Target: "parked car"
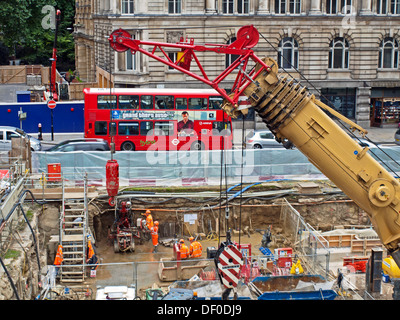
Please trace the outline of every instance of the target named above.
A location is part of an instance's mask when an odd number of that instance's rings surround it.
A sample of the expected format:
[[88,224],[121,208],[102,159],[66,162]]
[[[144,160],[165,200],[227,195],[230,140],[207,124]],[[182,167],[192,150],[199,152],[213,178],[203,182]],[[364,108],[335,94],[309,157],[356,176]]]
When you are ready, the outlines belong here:
[[364,147],[375,148],[379,146],[373,142],[370,141],[364,138],[359,138],[353,137],[353,140],[358,143],[361,147]]
[[400,145],[400,128],[398,128],[395,133],[394,137],[395,141],[396,144]]
[[29,135],[23,130],[19,128],[10,126],[0,126],[0,151],[7,151],[11,150],[11,138],[14,137],[20,137],[24,138],[29,137],[32,152],[33,151],[38,151],[42,150],[41,141]]
[[67,140],[63,141],[56,145],[44,151],[53,152],[59,152],[82,151],[109,151],[110,147],[107,141],[102,139],[82,138],[84,139],[75,139]]
[[257,130],[250,132],[246,137],[245,144],[246,148],[254,149],[271,148],[283,148],[284,146],[280,143],[275,140],[275,137],[271,131],[267,130]]

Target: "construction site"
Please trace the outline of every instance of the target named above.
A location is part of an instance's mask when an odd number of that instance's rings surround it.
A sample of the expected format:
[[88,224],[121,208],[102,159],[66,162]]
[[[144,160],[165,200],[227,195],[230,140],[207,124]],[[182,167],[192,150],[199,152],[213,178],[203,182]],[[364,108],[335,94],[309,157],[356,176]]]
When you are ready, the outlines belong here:
[[[111,48],[118,52],[139,52],[180,71],[212,87],[218,95],[217,112],[211,100],[194,98],[186,91],[178,91],[172,99],[163,98],[157,107],[176,111],[157,111],[151,91],[142,91],[139,112],[139,98],[127,101],[128,91],[113,89],[85,90],[85,110],[95,107],[87,116],[87,132],[99,131],[110,145],[110,151],[32,152],[29,138],[12,138],[12,150],[1,155],[1,282],[0,299],[13,300],[399,300],[400,269],[400,207],[398,169],[388,169],[397,163],[398,148],[364,145],[355,139],[366,138],[367,131],[320,101],[291,76],[278,74],[278,63],[270,58],[258,58],[251,49],[258,43],[259,32],[252,25],[240,27],[235,42],[228,45],[195,46],[191,38],[175,44],[134,40],[126,30],[116,29],[108,38]],[[239,149],[225,144],[233,139],[224,115],[235,118],[246,114],[251,107],[272,133],[280,148],[273,149],[243,148],[244,138]],[[206,52],[239,55],[215,81],[210,81],[195,52]],[[190,99],[208,102],[193,115],[198,124],[199,138],[193,126],[185,135],[174,135],[179,124],[177,114],[185,120],[189,112],[179,110],[182,92],[189,96],[183,106],[190,111]],[[219,86],[223,78],[240,66],[230,94]],[[137,141],[128,136],[138,136],[139,123],[161,128]],[[174,63],[164,51],[164,47],[181,48]],[[190,65],[191,60],[201,72],[201,76],[194,73]],[[161,140],[172,144],[163,149],[156,147]],[[136,150],[134,142],[140,147],[151,145],[154,149]],[[106,116],[102,121],[90,122],[101,114]],[[142,45],[153,45],[153,51],[142,49]],[[157,48],[165,55],[164,59],[155,54]],[[159,123],[153,119],[171,120]]]
[[[256,300],[309,299],[316,300],[395,300],[396,273],[383,273],[382,263],[388,256],[366,213],[331,182],[325,179],[312,181],[284,180],[240,185],[176,187],[120,187],[113,197],[115,205],[111,206],[107,187],[92,185],[86,174],[79,180],[66,179],[62,174],[62,168],[36,174],[29,174],[29,150],[21,147],[21,139],[13,139],[17,156],[11,164],[2,163],[1,234],[1,300],[79,300],[112,299],[160,300],[221,299],[225,287],[219,278],[215,255],[222,242],[227,242],[227,233],[243,254],[243,263],[240,268],[237,290],[230,298]],[[181,238],[189,246],[191,236],[200,242],[203,249],[200,257],[181,259],[179,247]],[[143,223],[147,209],[159,224],[159,244],[155,251],[150,234]],[[88,243],[95,251],[96,261],[88,261]],[[57,252],[61,245],[63,259],[60,265],[55,264]]]

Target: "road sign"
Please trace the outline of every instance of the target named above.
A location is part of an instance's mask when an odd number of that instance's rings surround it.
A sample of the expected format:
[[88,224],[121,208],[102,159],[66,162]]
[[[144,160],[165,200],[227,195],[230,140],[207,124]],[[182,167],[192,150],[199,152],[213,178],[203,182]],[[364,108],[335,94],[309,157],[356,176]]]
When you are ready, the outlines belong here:
[[47,104],[50,109],[54,109],[56,106],[56,101],[52,100],[49,100]]

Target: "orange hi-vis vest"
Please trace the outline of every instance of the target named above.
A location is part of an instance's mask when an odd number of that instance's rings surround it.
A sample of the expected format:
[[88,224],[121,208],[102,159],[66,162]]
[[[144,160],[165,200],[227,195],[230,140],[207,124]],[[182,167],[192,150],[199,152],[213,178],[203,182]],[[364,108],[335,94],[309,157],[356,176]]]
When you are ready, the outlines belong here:
[[93,256],[95,254],[90,240],[88,242],[88,255],[87,259],[91,259]]
[[187,259],[189,256],[189,251],[188,247],[184,244],[182,244],[181,247],[180,251],[180,255],[181,259]]
[[146,218],[146,224],[149,230],[151,230],[153,227],[153,219],[151,214],[149,214]]
[[158,235],[158,227],[157,226],[153,226],[153,228],[151,230],[151,235]]
[[151,232],[152,242],[154,246],[158,245],[158,228],[159,227],[155,226],[151,229]]
[[56,265],[57,266],[62,264],[63,258],[62,245],[59,245],[57,251],[56,256],[54,261],[54,265]]
[[195,241],[191,243],[190,248],[190,257],[196,258],[201,257],[202,253],[202,245],[197,241]]

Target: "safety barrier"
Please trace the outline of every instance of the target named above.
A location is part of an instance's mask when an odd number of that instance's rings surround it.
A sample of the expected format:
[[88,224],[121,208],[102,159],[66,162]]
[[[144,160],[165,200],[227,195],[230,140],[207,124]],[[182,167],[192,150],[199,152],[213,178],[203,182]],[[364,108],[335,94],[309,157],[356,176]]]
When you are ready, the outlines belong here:
[[[82,286],[89,285],[92,291],[109,286],[123,286],[135,288],[137,299],[143,299],[152,300],[156,292],[159,297],[163,296],[172,288],[191,289],[197,292],[198,297],[221,297],[224,288],[219,279],[213,259],[201,259],[173,260],[171,253],[166,252],[154,253],[132,253],[134,261],[114,263],[100,263],[94,266],[85,264],[87,275],[87,282]],[[297,274],[306,274],[319,275],[304,261],[317,259],[313,257],[293,255],[290,259],[290,264],[280,268],[278,263],[283,257],[275,257],[275,261],[263,255],[255,255],[245,260],[240,272],[241,281],[238,290],[239,296],[253,296],[246,285],[259,276],[283,276]],[[286,264],[289,257],[284,257]],[[300,265],[300,270],[296,267]],[[101,262],[102,257],[99,256]]]
[[327,274],[329,273],[329,257],[330,253],[329,248],[329,243],[326,239],[322,238],[318,232],[310,225],[306,223],[298,211],[290,205],[286,199],[280,199],[282,205],[281,210],[281,215],[280,217],[283,229],[286,233],[294,236],[293,243],[296,250],[307,257],[307,261],[306,262],[315,272]]
[[[306,157],[297,150],[287,150],[283,149],[245,150],[242,158],[242,150],[186,151],[169,152],[165,151],[149,152],[118,152],[113,155],[113,159],[118,160],[119,168],[120,186],[167,186],[216,185],[220,184],[221,173],[225,183],[225,176],[228,183],[239,183],[242,179],[245,183],[287,179],[305,180],[316,179],[324,179],[323,175],[308,161]],[[89,185],[105,186],[106,177],[105,172],[106,163],[110,158],[110,152],[62,152],[58,153],[50,152],[35,152],[32,156],[33,173],[47,172],[49,163],[59,163],[64,177],[68,180],[74,181],[82,179],[87,172]],[[221,164],[221,152],[225,152],[224,160]]]
[[[113,155],[113,159],[117,160],[119,165],[120,186],[161,186],[220,185],[221,173],[228,183],[239,183],[242,179],[246,183],[288,179],[295,180],[310,180],[327,179],[298,149],[288,150],[281,148],[256,150],[247,149],[243,151],[239,149],[228,150],[198,151],[142,151],[128,152],[118,151]],[[89,185],[105,186],[105,166],[110,157],[110,152],[34,152],[32,156],[32,163],[33,173],[47,172],[49,163],[60,163],[63,176],[68,180],[74,181],[83,179],[84,174],[88,173]],[[395,173],[400,171],[395,160],[400,161],[400,147],[394,147],[381,150],[374,148],[374,157],[385,166],[389,166]],[[221,158],[221,152],[226,153]]]

